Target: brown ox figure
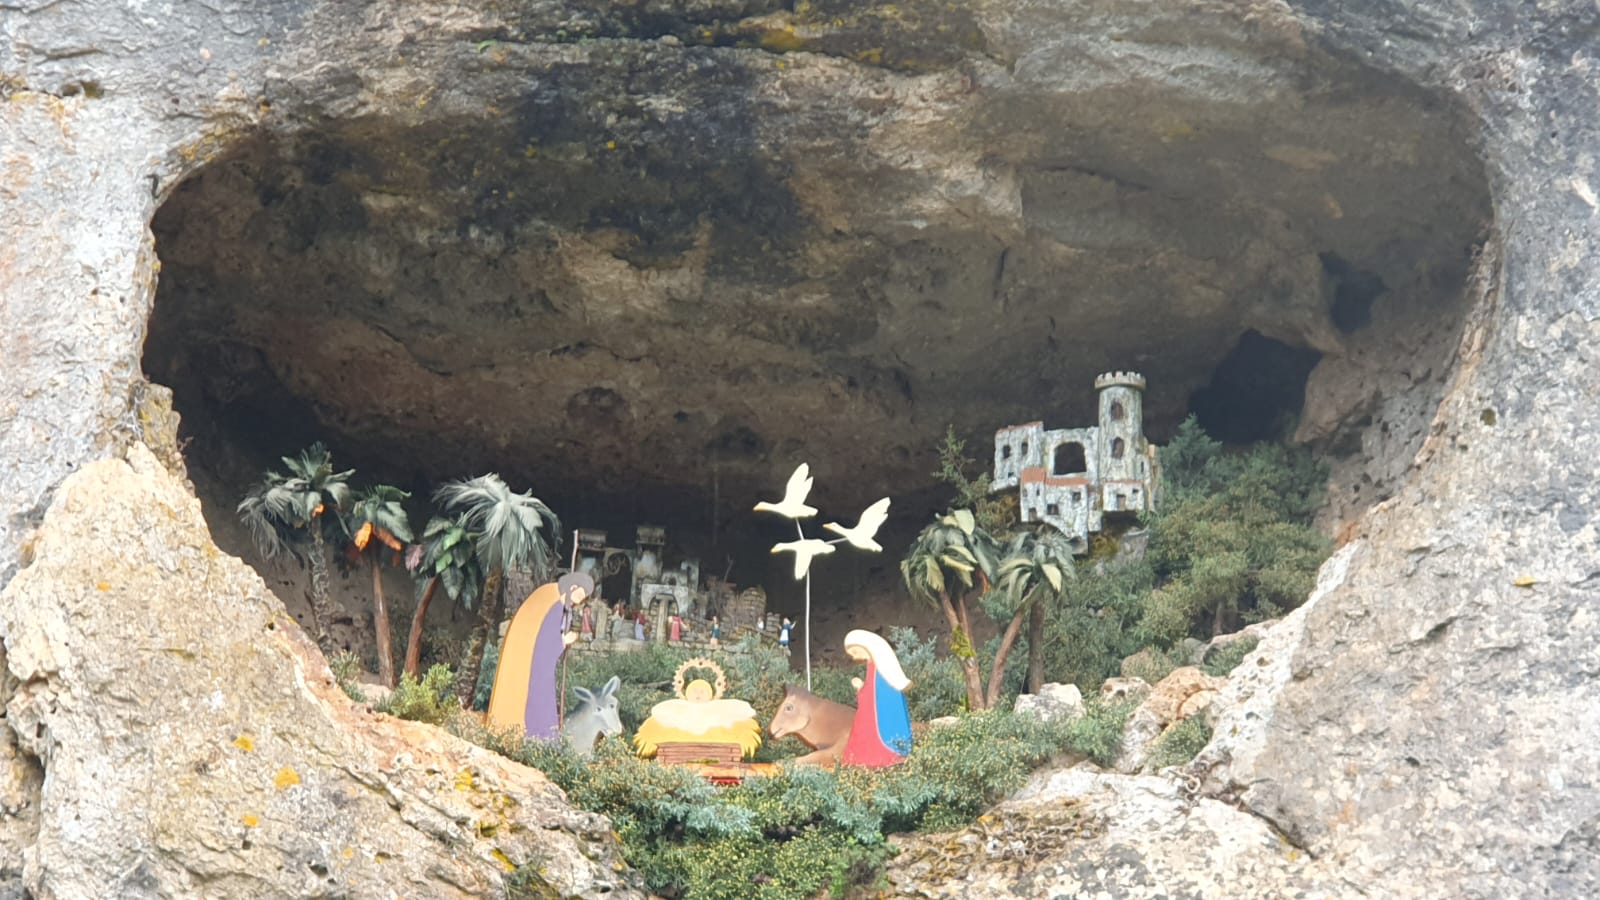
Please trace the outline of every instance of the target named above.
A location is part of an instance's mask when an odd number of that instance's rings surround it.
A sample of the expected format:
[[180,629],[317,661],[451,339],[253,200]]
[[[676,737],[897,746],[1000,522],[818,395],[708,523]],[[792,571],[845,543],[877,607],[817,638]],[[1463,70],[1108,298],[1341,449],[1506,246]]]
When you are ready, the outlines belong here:
[[826,699],[799,687],[786,686],[784,699],[769,726],[770,735],[776,739],[792,734],[814,749],[812,753],[796,758],[794,762],[803,764],[832,765],[838,764],[851,731],[856,708]]

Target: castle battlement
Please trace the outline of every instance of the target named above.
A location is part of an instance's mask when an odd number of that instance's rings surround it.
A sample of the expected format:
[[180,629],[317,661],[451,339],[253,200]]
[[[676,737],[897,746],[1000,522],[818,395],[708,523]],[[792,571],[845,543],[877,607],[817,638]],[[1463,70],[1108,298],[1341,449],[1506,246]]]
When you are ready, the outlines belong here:
[[1145,388],[1147,383],[1145,377],[1136,372],[1128,371],[1112,371],[1100,375],[1095,378],[1094,385],[1097,390],[1102,390],[1109,387],[1120,386],[1133,388],[1141,391]]

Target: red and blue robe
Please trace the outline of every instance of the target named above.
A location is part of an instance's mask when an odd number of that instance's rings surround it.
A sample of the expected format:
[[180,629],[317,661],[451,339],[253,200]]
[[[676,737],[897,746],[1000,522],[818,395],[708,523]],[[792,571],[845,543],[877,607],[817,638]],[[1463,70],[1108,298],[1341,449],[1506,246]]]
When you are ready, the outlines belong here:
[[869,767],[882,767],[897,763],[909,754],[912,744],[910,715],[904,693],[893,687],[879,672],[869,659],[865,676],[857,698],[858,704],[851,731],[841,758],[845,764]]

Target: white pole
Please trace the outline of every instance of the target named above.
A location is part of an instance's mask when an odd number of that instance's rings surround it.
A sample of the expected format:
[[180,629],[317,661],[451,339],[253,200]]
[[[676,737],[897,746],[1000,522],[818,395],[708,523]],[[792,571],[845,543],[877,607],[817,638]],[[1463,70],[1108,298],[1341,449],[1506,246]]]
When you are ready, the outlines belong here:
[[[812,688],[810,641],[811,584],[810,570],[808,566],[806,575],[804,624],[805,634],[805,657],[806,687],[809,692]],[[797,519],[796,521],[797,533],[800,539],[804,540],[804,534]]]

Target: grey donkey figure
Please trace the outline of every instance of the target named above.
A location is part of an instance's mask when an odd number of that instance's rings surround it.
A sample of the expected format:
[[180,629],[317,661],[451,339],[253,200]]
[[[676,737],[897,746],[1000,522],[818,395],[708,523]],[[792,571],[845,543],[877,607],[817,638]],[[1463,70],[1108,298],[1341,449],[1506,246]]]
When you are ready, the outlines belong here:
[[618,702],[615,693],[620,686],[620,677],[614,676],[598,689],[593,691],[583,687],[574,687],[573,691],[579,699],[577,707],[568,714],[562,725],[561,734],[580,755],[590,756],[601,738],[608,735],[620,735],[623,730],[618,714]]

